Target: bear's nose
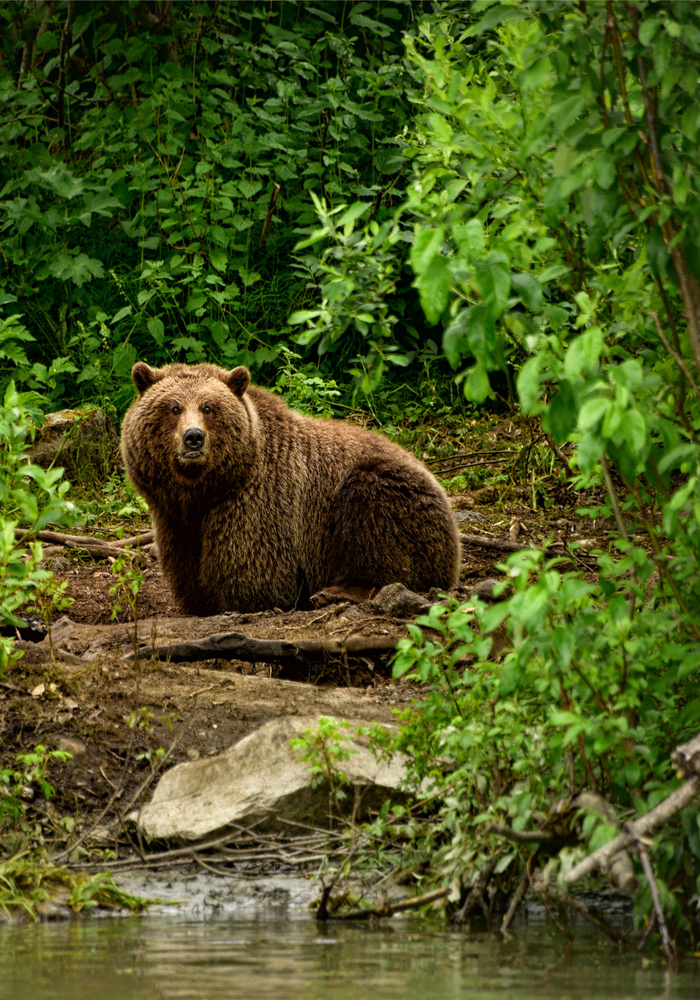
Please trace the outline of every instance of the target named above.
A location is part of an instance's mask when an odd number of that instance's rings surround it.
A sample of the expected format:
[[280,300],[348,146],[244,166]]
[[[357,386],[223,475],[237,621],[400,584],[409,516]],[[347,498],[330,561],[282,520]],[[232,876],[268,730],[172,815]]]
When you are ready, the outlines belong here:
[[183,440],[185,447],[189,450],[200,450],[203,444],[204,444],[205,436],[202,430],[196,427],[191,427],[186,430],[183,436]]

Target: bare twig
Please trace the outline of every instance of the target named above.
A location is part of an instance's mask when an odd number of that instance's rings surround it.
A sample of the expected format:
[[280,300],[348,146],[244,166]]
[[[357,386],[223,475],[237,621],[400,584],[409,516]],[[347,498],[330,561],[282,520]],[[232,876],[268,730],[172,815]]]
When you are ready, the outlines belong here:
[[507,912],[504,916],[501,926],[501,931],[505,933],[513,920],[520,905],[525,895],[529,880],[529,874],[526,866],[510,901]]
[[258,249],[259,253],[263,251],[266,245],[277,199],[281,188],[279,183],[275,181],[272,191],[262,231]]
[[455,914],[453,918],[453,925],[457,926],[463,923],[475,907],[481,905],[483,909],[485,906],[483,895],[488,885],[496,865],[498,858],[494,856],[486,863],[466,897],[463,904]]
[[599,868],[607,869],[613,857],[620,851],[630,846],[634,840],[651,835],[674,815],[688,806],[700,795],[700,775],[694,775],[654,808],[631,824],[634,831],[634,837],[630,832],[622,833],[588,856],[568,872],[565,877],[566,884],[572,885]]
[[651,894],[654,917],[658,925],[663,948],[670,967],[677,969],[678,965],[678,957],[668,932],[652,867],[646,850],[638,836],[634,826],[630,823],[626,823],[624,827],[626,831],[633,839],[632,844],[640,859]]
[[453,890],[449,887],[444,887],[427,892],[423,895],[400,901],[387,903],[382,906],[359,911],[353,911],[343,914],[334,913],[326,918],[333,920],[367,920],[373,917],[388,917],[398,912],[403,912],[420,907],[447,897]]
[[492,833],[517,843],[528,844],[537,844],[544,843],[549,844],[556,843],[563,846],[572,842],[570,838],[562,837],[561,835],[542,830],[530,831],[517,831],[500,823],[490,822],[483,827],[485,833]]

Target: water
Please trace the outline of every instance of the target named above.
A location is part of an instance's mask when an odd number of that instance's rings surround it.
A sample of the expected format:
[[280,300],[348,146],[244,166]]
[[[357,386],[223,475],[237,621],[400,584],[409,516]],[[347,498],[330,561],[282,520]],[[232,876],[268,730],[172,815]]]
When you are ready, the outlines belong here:
[[319,927],[311,920],[194,919],[145,916],[0,927],[0,997],[4,1000],[232,1000],[367,1000],[458,1000],[676,1000],[700,998],[700,963],[689,957],[676,975],[668,972],[655,952],[644,958],[634,949],[618,950],[616,946],[584,928],[578,928],[572,946],[552,925],[522,923],[507,941],[497,933],[454,933],[420,918],[379,922],[376,926],[340,924]]

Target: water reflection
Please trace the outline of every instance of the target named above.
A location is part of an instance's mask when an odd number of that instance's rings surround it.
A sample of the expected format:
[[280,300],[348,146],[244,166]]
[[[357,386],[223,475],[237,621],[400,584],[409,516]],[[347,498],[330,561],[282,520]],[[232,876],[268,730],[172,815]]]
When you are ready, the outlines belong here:
[[311,921],[193,921],[176,918],[145,917],[0,928],[0,996],[5,1000],[166,1000],[173,998],[275,1000],[378,1000],[507,1000],[657,1000],[686,1000],[700,996],[700,975],[697,963],[690,960],[678,975],[666,976],[660,959],[643,959],[633,950],[619,951],[605,940],[580,928],[572,946],[556,930],[540,924],[524,926],[507,942],[497,934],[453,934],[419,919],[369,926],[331,925],[320,929]]

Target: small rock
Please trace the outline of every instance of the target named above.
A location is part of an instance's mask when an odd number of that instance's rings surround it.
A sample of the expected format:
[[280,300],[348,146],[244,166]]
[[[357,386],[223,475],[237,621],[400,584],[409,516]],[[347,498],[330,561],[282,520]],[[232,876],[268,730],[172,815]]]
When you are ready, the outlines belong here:
[[27,453],[28,461],[48,468],[52,463],[65,467],[67,478],[85,481],[103,477],[117,467],[119,450],[116,431],[110,419],[98,409],[73,409],[47,414],[41,427],[37,432],[32,448]]
[[87,752],[87,745],[80,740],[74,737],[61,734],[53,738],[52,745],[54,749],[69,752],[74,758]]

